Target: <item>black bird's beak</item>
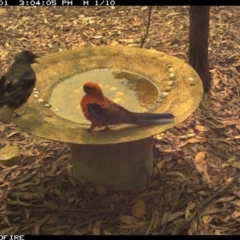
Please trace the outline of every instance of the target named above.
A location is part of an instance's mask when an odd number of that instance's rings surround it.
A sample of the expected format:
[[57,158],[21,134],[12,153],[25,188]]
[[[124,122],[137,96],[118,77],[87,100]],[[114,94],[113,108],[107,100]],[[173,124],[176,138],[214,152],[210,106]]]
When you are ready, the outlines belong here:
[[39,65],[39,62],[35,59],[37,58],[41,58],[41,56],[37,55],[34,54],[34,59],[33,63],[38,63]]

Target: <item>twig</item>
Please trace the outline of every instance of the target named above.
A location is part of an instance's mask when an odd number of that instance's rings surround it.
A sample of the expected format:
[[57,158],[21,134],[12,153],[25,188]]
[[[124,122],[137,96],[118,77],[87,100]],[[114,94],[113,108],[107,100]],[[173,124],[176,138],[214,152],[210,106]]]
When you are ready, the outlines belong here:
[[152,217],[152,218],[149,226],[145,234],[146,235],[148,235],[152,227],[155,213],[153,210]]
[[174,232],[173,230],[172,235],[178,235],[185,231],[189,228],[190,224],[196,216],[200,209],[202,209],[208,204],[216,197],[221,194],[223,194],[223,190],[224,190],[233,182],[237,180],[237,179],[240,175],[240,173],[238,174],[225,184],[225,186],[224,186],[217,191],[219,192],[217,192],[207,199],[202,202],[197,208],[195,211],[188,220],[184,221],[179,225],[175,227]]
[[[221,28],[224,32],[221,37],[218,45],[218,48],[220,48],[223,38],[226,34],[228,32],[226,30]],[[228,30],[230,26],[230,22],[229,21],[227,28]]]
[[148,35],[150,25],[151,21],[152,6],[148,6],[148,19],[146,31],[145,35],[141,37],[141,46],[140,47],[142,48],[145,41]]
[[[231,36],[232,36],[232,38],[238,43],[236,44],[240,44],[240,41],[236,35],[229,30],[229,25],[227,29],[225,29],[221,27],[218,27],[227,33]],[[230,23],[229,24],[230,26]]]
[[13,192],[15,191],[11,192],[13,191],[9,192],[7,197],[12,198],[27,199],[43,200],[45,197],[45,193],[37,192],[39,193],[27,192]]
[[184,183],[177,197],[174,202],[172,207],[168,215],[166,220],[165,221],[164,225],[160,233],[158,234],[161,234],[164,230],[168,221],[169,218],[172,213],[173,210],[176,205],[179,198],[186,185],[186,183]]

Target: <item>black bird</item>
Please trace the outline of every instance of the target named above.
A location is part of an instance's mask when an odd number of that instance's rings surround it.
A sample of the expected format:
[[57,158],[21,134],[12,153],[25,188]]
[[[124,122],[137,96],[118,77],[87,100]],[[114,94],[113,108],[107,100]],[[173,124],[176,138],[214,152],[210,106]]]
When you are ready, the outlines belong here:
[[14,114],[14,110],[18,108],[26,102],[30,96],[36,83],[36,75],[34,71],[31,66],[31,64],[37,62],[36,59],[40,57],[29,51],[23,51],[15,55],[13,63],[5,75],[1,77],[0,82],[0,122],[6,123],[10,123]]

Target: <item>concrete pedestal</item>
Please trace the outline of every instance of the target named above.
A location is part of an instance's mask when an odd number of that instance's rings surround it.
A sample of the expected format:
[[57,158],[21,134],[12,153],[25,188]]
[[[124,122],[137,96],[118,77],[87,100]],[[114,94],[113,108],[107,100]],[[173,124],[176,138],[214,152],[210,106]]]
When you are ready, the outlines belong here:
[[126,191],[145,186],[153,171],[153,155],[151,138],[127,143],[109,145],[88,145],[70,144],[71,158],[73,165],[73,172],[76,179],[82,183],[90,182],[97,185],[101,185],[113,190],[120,191]]

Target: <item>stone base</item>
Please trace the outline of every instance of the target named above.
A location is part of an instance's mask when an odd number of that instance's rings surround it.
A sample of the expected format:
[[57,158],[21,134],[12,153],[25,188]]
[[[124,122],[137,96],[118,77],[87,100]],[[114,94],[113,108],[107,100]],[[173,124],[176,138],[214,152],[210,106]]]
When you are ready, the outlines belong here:
[[71,158],[73,165],[73,173],[76,179],[83,184],[89,182],[95,185],[100,185],[112,190],[121,191],[126,191],[145,186],[152,175],[153,169],[153,161],[152,138],[127,143],[108,145],[86,145],[70,144]]

